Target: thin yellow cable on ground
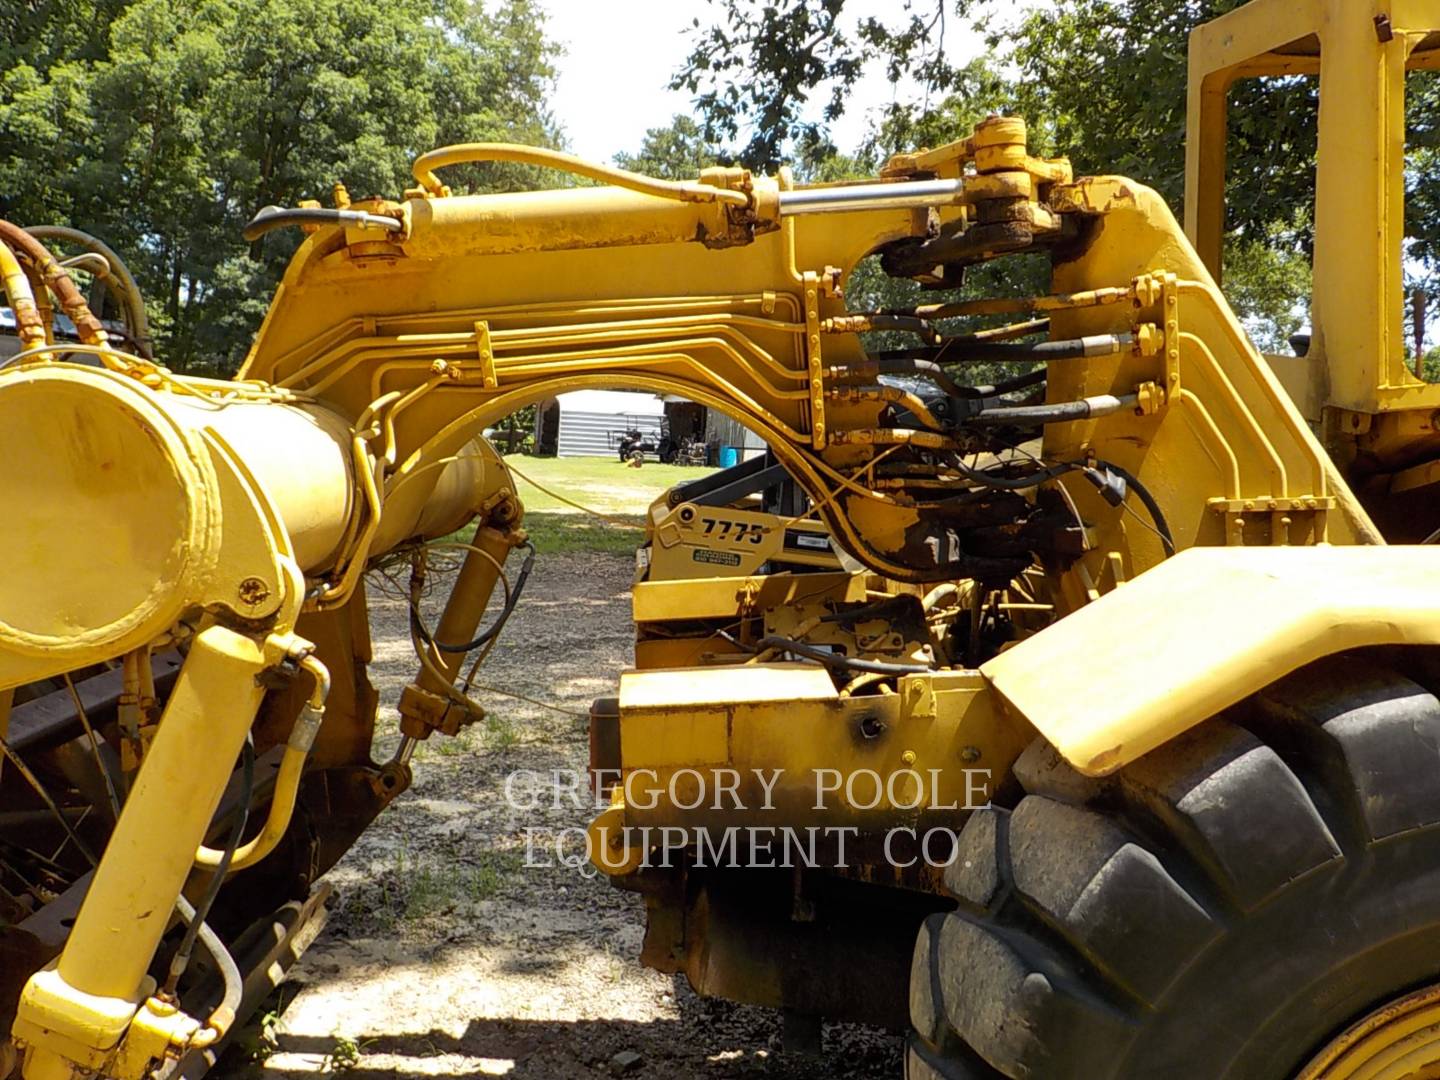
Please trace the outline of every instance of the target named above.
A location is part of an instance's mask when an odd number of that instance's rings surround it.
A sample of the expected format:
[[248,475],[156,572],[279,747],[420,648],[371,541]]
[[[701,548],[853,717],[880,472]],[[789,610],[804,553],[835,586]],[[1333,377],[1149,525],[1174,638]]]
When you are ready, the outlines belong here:
[[602,520],[617,528],[639,531],[644,531],[644,527],[606,514],[578,503],[554,491],[535,481],[506,460],[506,466],[517,476],[543,493],[558,501]]
[[528,703],[556,712],[580,718],[588,718],[590,714],[586,712],[570,709],[511,691],[479,683],[472,683],[472,688]]

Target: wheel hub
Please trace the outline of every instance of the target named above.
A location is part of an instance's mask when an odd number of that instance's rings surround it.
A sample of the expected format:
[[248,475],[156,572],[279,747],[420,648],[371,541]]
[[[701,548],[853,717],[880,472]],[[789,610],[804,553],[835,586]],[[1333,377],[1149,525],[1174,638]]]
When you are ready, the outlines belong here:
[[1440,1077],[1440,984],[1388,1002],[1339,1035],[1297,1075],[1296,1080],[1433,1080]]

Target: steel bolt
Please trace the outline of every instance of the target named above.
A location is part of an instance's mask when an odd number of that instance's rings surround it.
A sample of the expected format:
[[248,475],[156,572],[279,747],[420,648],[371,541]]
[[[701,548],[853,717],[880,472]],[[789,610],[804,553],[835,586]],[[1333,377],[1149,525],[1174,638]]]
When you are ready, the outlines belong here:
[[263,603],[268,599],[270,592],[268,585],[261,579],[257,577],[248,577],[241,582],[238,589],[239,600],[247,606],[257,606]]

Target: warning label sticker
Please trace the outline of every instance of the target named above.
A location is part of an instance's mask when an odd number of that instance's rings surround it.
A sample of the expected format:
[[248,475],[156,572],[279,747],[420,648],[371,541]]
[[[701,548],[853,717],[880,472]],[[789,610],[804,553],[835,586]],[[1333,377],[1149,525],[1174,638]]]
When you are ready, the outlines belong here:
[[742,559],[737,553],[716,551],[706,549],[695,549],[692,554],[693,561],[710,564],[730,566],[740,566]]

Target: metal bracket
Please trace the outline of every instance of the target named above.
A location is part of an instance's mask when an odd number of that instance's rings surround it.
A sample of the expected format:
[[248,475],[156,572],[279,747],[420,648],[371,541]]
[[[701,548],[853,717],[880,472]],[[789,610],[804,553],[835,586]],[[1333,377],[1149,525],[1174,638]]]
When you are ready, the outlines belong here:
[[493,350],[488,323],[484,321],[476,321],[474,325],[477,353],[481,368],[483,386],[487,389],[498,388],[498,375],[496,370]]
[[808,364],[810,399],[812,418],[812,445],[817,451],[826,448],[828,435],[825,414],[825,400],[819,303],[822,276],[812,271],[806,271],[803,275],[805,319],[806,323],[805,336]]
[[1317,538],[1323,536],[1324,514],[1338,505],[1336,498],[1329,496],[1304,496],[1281,498],[1267,496],[1248,499],[1233,499],[1218,497],[1207,500],[1207,508],[1225,516],[1225,542],[1227,546],[1245,546],[1244,533],[1247,515],[1270,515],[1271,545],[1282,546],[1289,543],[1288,533],[1293,520],[1291,515],[1298,513],[1310,513],[1315,515],[1312,531]]

